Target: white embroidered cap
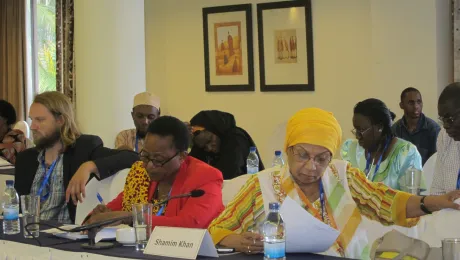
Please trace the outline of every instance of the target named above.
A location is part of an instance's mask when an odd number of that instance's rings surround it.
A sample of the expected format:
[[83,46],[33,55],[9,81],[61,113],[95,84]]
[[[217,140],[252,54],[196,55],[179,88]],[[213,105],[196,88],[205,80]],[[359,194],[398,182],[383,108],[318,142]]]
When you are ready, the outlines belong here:
[[159,97],[148,92],[143,92],[138,94],[134,97],[134,101],[133,108],[140,105],[149,105],[154,107],[158,109],[160,109],[160,99]]

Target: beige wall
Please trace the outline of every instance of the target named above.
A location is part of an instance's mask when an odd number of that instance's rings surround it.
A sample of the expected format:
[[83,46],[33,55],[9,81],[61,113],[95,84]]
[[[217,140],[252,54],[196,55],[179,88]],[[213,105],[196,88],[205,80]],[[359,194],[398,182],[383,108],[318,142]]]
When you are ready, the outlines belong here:
[[[448,19],[440,19],[441,15],[449,16],[448,9],[439,7],[439,2],[432,0],[312,0],[316,92],[274,93],[260,93],[259,88],[259,75],[257,41],[256,3],[270,1],[226,0],[145,0],[146,75],[147,89],[162,96],[162,112],[187,120],[202,109],[217,109],[227,111],[235,115],[238,125],[246,129],[254,138],[266,164],[270,162],[274,148],[282,148],[282,137],[273,142],[272,135],[276,132],[283,133],[276,128],[300,108],[316,106],[332,111],[341,123],[345,137],[350,137],[352,109],[357,102],[369,97],[381,98],[399,117],[402,113],[398,107],[400,91],[409,86],[417,87],[423,93],[426,115],[435,118],[439,85],[448,81],[449,73],[445,71],[450,58],[447,53],[436,55],[444,48],[449,48],[449,37],[435,30],[449,25]],[[241,4],[253,2],[254,54],[256,91],[235,93],[205,93],[204,86],[202,8],[219,5]]]
[[77,119],[83,132],[89,134],[96,134],[102,138],[106,146],[113,148],[116,134],[121,130],[134,127],[130,113],[132,109],[134,95],[146,89],[145,63],[144,0],[77,0],[75,4],[75,39],[76,81]]

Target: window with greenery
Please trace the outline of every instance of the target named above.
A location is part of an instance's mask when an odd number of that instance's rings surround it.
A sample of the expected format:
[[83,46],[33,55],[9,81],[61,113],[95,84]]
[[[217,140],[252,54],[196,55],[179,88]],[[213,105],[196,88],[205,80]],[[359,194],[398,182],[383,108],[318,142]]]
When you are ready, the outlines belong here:
[[36,19],[35,24],[36,34],[36,43],[37,45],[35,49],[37,51],[36,56],[38,60],[35,64],[37,64],[36,73],[38,73],[38,92],[41,93],[45,91],[52,91],[56,90],[56,9],[56,0],[34,0],[36,4]]

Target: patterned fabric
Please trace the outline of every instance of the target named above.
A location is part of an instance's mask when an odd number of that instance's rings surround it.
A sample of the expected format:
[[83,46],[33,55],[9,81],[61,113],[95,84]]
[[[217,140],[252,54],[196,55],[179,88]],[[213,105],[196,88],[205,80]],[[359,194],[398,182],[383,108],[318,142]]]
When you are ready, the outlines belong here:
[[[413,166],[418,170],[422,170],[422,159],[416,147],[412,144],[404,140],[397,138],[396,142],[393,146],[392,150],[385,160],[382,161],[379,169],[374,177],[375,167],[375,162],[370,168],[368,176],[369,179],[375,182],[382,182],[386,185],[394,189],[403,190],[405,181],[404,177],[406,170]],[[366,167],[366,156],[365,149],[361,147],[356,139],[348,139],[343,143],[341,150],[341,155],[342,159],[351,163],[351,166],[364,171]],[[422,174],[421,185],[421,189],[426,190],[425,180],[424,176]]]
[[138,161],[132,165],[131,169],[127,177],[123,192],[122,211],[132,212],[132,204],[144,203],[148,203],[148,199],[150,183],[150,179],[141,161]]
[[[40,220],[50,220],[62,223],[72,223],[69,214],[67,204],[65,201],[65,193],[63,175],[63,156],[61,153],[53,171],[50,175],[48,182],[45,186],[41,195],[49,194],[48,198],[40,203]],[[44,159],[44,151],[41,151],[37,159],[39,162],[39,166],[35,175],[31,190],[31,194],[37,194],[45,177],[46,171],[42,166],[42,162]]]
[[[127,130],[122,131],[116,136],[115,145],[115,149],[117,149],[123,146],[125,146],[129,147],[133,150],[135,150],[136,142],[136,129],[129,129]],[[143,148],[144,144],[144,140],[145,139],[141,138],[138,141],[138,151],[136,152],[140,152]]]
[[[369,182],[361,171],[351,167],[349,163],[334,160],[323,176],[323,181],[327,204],[327,217],[326,223],[340,230],[340,235],[337,241],[326,253],[327,254],[363,259],[368,259],[366,236],[362,229],[358,229],[360,219],[362,215],[386,225],[395,224],[408,227],[415,225],[419,219],[406,219],[406,207],[407,201],[411,195],[406,193],[393,190],[381,184]],[[251,177],[235,197],[227,206],[224,212],[210,224],[209,231],[215,244],[219,243],[222,239],[231,234],[239,234],[249,230],[265,219],[266,210],[264,204],[269,200],[282,202],[283,198],[289,196],[305,208],[310,213],[318,218],[318,208],[308,206],[305,200],[299,192],[286,167],[283,174],[276,168],[269,169]],[[349,196],[354,201],[350,204]],[[267,178],[271,181],[263,181]]]
[[8,132],[0,143],[0,156],[4,158],[9,162],[13,164],[15,164],[16,159],[16,155],[27,148],[27,140],[24,135],[20,130],[14,129]]
[[74,0],[56,0],[56,90],[61,92],[71,99],[72,103],[76,105],[75,76],[74,51]]
[[456,186],[458,175],[460,168],[460,142],[454,140],[450,137],[446,133],[445,129],[442,129],[438,136],[437,145],[437,157],[433,180],[431,188],[430,193],[434,195],[441,195],[456,189]]

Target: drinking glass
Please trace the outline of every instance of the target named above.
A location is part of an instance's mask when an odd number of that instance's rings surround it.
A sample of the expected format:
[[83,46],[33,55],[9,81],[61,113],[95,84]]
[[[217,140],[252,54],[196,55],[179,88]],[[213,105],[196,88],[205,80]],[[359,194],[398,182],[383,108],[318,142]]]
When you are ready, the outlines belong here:
[[422,171],[419,170],[414,168],[409,168],[405,173],[405,181],[406,191],[411,194],[418,195],[420,192],[421,179]]
[[448,238],[443,240],[442,241],[442,250],[443,260],[460,260],[460,239],[456,238]]
[[144,250],[149,240],[152,229],[152,204],[134,204],[132,207],[133,226],[135,230],[136,242],[136,250],[140,251]]
[[26,229],[26,225],[30,223],[38,223],[40,219],[39,220],[40,212],[40,197],[35,195],[23,195],[19,198],[21,198],[22,220],[24,237],[27,238],[39,237],[39,224],[34,224],[27,227],[29,231],[28,233]]

